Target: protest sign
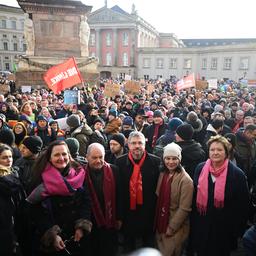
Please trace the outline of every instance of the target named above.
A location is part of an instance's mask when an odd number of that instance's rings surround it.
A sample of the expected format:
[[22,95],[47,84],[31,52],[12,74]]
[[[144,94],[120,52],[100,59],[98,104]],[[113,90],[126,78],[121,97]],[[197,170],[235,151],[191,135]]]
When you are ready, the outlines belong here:
[[22,93],[27,93],[25,92],[31,93],[31,86],[21,86],[21,89]]
[[194,74],[195,73],[191,74],[180,80],[176,83],[176,90],[178,91],[186,89],[193,87],[195,87],[195,79]]
[[65,131],[68,127],[67,122],[66,124],[67,117],[63,117],[65,118],[56,119],[55,121],[59,122],[58,123],[58,125],[60,129]]
[[208,88],[208,82],[204,80],[196,80],[196,89],[202,91]]
[[82,83],[81,75],[76,65],[74,58],[70,58],[65,62],[55,66],[49,69],[44,76],[44,79],[49,88],[56,94],[58,94],[65,89],[69,88],[77,84]]
[[118,84],[113,84],[107,83],[106,85],[105,83],[104,95],[107,97],[115,97],[115,96],[120,94],[120,85]]
[[0,84],[0,94],[8,94],[6,93],[10,92],[10,88],[9,84]]
[[125,81],[127,81],[131,80],[131,75],[129,75],[125,74]]
[[248,87],[256,87],[256,80],[248,80]]
[[147,86],[147,90],[149,94],[153,94],[151,93],[155,91],[155,86],[152,84],[148,84]]
[[64,93],[64,104],[80,104],[80,91],[76,90],[65,90]]
[[211,89],[217,89],[218,88],[217,85],[217,79],[210,79],[206,81],[208,82],[208,88]]
[[131,94],[134,95],[140,93],[140,86],[139,82],[133,81],[127,81],[125,84],[125,91],[127,94]]

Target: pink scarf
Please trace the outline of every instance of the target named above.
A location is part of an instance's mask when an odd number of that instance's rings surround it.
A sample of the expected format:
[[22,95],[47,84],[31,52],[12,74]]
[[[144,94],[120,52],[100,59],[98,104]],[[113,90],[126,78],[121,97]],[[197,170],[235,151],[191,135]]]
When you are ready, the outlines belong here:
[[156,144],[157,140],[159,136],[158,135],[160,126],[163,124],[163,119],[159,124],[155,125],[154,130],[154,132],[152,142],[152,148],[154,148]]
[[197,197],[196,202],[199,213],[203,215],[206,214],[207,209],[208,197],[208,181],[209,173],[210,173],[215,177],[216,177],[214,193],[214,206],[217,208],[223,208],[224,206],[226,179],[227,175],[228,163],[229,163],[228,159],[226,159],[221,167],[217,169],[213,169],[211,161],[212,160],[208,159],[205,164],[202,170],[198,181],[197,192]]
[[34,189],[30,195],[28,196],[27,201],[28,201],[34,204],[39,202],[50,196],[56,196],[54,195],[64,196],[68,196],[74,194],[76,190],[82,186],[84,182],[85,178],[85,171],[82,167],[77,170],[70,168],[67,176],[63,177],[60,171],[53,166],[49,163],[46,167],[42,174],[42,183]]

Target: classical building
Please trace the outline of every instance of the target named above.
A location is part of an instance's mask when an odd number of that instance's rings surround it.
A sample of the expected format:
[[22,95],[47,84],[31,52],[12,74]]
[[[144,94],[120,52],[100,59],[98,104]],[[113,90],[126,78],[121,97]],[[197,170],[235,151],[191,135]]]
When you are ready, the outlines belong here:
[[16,55],[24,54],[26,50],[26,46],[24,36],[24,14],[21,8],[13,7],[0,4],[0,70],[14,70],[14,59]]
[[[93,12],[89,16],[88,21],[90,28],[89,50],[90,56],[99,58],[99,64],[98,68],[102,77],[123,77],[130,74],[134,78],[140,78],[155,79],[159,78],[166,79],[173,75],[180,77],[193,72],[201,77],[210,78],[228,78],[236,80],[242,77],[250,79],[256,79],[256,38],[240,39],[179,39],[172,33],[160,33],[149,23],[139,16],[134,5],[132,6],[130,14],[123,10],[117,5],[109,9],[105,0],[105,6]],[[22,9],[4,5],[0,5],[0,70],[13,70],[14,56],[16,55],[25,54],[26,46],[23,34],[24,16]]]
[[[196,46],[190,46],[182,48],[155,48],[151,49],[147,48],[138,48],[138,78],[153,79],[168,79],[172,76],[181,77],[190,73],[194,73],[206,79],[215,78],[219,79],[226,78],[232,79],[237,81],[240,78],[245,77],[249,79],[256,79],[256,39],[241,40],[237,39],[229,44],[223,40],[215,40],[212,46],[202,44],[201,40],[194,41]],[[186,43],[193,43],[189,40],[182,40]]]

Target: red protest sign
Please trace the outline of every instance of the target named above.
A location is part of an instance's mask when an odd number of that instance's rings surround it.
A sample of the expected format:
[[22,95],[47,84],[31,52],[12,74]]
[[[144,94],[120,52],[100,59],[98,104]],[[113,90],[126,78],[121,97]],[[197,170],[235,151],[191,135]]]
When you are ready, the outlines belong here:
[[56,94],[58,94],[63,90],[71,87],[82,82],[81,76],[79,71],[76,65],[75,60],[74,58],[70,58],[65,62],[55,66],[49,69],[44,76],[44,79],[50,89]]
[[195,87],[195,80],[194,73],[189,75],[183,79],[179,80],[176,84],[176,90],[178,91],[189,88],[194,87]]

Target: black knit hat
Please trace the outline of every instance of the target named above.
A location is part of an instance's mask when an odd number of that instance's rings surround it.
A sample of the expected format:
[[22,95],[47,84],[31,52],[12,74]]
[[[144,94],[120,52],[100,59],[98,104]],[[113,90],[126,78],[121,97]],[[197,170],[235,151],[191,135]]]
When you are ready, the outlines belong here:
[[65,141],[68,146],[70,153],[72,157],[76,157],[78,154],[80,145],[78,140],[75,138],[67,138]]
[[38,136],[28,136],[30,137],[26,137],[23,141],[22,144],[24,144],[33,154],[37,154],[42,150],[43,144],[42,139]]
[[4,129],[0,131],[0,142],[8,145],[11,146],[13,145],[15,140],[15,136],[13,132],[13,131],[8,128],[6,129]]
[[66,121],[67,125],[73,128],[75,128],[79,126],[80,126],[81,122],[79,116],[75,114],[73,114],[69,116]]
[[193,127],[189,124],[186,123],[181,125],[177,128],[176,132],[179,137],[185,141],[191,140],[193,136],[194,132],[194,131]]
[[114,140],[118,142],[123,148],[125,144],[125,136],[123,134],[119,133],[120,134],[114,134],[110,139],[110,140]]

